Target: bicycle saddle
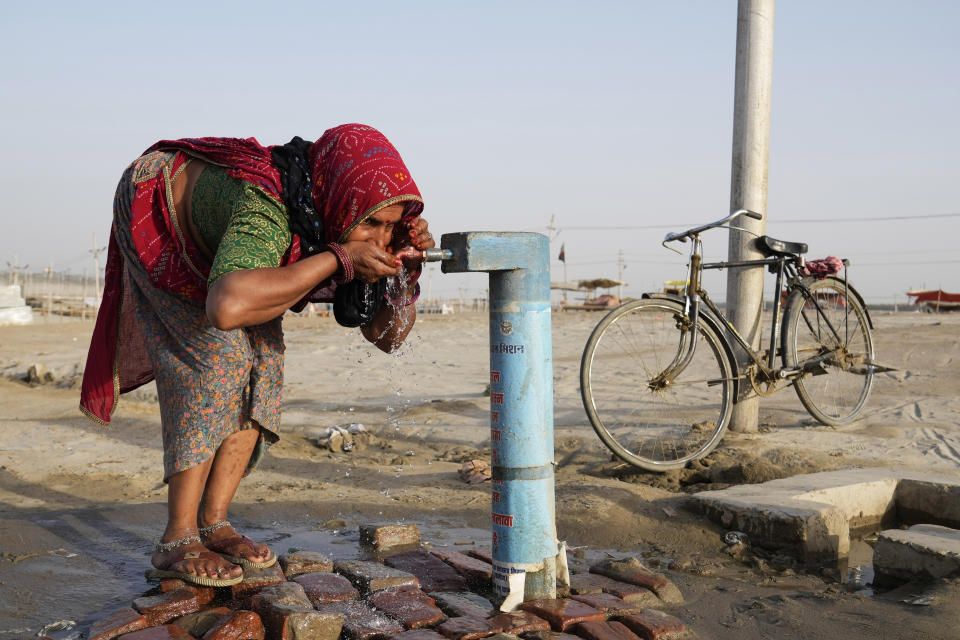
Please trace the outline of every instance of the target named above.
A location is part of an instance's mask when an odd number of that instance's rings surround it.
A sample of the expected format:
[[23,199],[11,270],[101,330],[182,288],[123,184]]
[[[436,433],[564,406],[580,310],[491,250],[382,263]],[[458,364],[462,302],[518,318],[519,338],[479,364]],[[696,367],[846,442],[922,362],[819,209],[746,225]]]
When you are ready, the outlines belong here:
[[798,255],[808,252],[808,247],[806,243],[792,242],[780,240],[765,235],[757,238],[757,248],[768,257],[775,255]]

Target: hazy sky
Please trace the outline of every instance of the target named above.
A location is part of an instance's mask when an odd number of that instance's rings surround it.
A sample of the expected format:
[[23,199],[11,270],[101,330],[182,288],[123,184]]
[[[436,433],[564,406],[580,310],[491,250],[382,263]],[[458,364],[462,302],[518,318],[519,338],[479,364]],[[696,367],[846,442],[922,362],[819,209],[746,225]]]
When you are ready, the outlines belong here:
[[[209,135],[255,137],[263,144],[284,143],[296,134],[311,140],[336,123],[363,122],[380,128],[398,147],[426,199],[425,215],[436,233],[473,230],[546,231],[554,216],[553,280],[565,277],[556,255],[565,243],[568,280],[616,276],[622,250],[627,295],[658,288],[668,279],[683,277],[683,259],[658,245],[665,232],[722,217],[728,211],[737,5],[734,0],[586,2],[243,2],[5,2],[0,27],[0,116],[1,268],[18,253],[20,264],[79,274],[90,265],[94,232],[100,246],[107,242],[115,184],[125,166],[157,139]],[[960,38],[960,2],[904,1],[781,1],[776,8],[768,234],[810,244],[810,256],[845,255],[853,262],[850,277],[871,302],[905,301],[904,290],[922,285],[960,291]],[[444,276],[436,272],[429,279],[433,294],[483,294],[485,275]],[[726,231],[706,237],[708,256],[722,258],[726,251]],[[708,280],[719,298],[724,288]]]

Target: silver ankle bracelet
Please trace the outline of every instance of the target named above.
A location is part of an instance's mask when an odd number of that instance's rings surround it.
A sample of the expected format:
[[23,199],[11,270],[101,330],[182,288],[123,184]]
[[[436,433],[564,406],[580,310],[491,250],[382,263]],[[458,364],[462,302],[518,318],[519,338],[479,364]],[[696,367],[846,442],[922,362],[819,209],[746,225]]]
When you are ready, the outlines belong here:
[[217,530],[224,527],[231,526],[229,520],[225,520],[206,527],[201,527],[198,529],[199,533],[203,536],[207,536],[211,534]]
[[200,537],[196,535],[192,535],[165,543],[159,541],[156,545],[156,549],[158,552],[165,553],[173,550],[179,547],[188,545],[192,543],[201,543]]

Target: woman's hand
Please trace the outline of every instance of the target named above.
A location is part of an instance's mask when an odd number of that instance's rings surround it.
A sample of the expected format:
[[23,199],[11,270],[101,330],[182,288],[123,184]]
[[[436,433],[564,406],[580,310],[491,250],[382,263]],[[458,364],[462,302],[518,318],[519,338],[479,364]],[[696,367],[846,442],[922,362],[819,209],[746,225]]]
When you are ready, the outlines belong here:
[[401,259],[381,249],[371,242],[363,241],[349,241],[341,244],[353,264],[355,277],[367,283],[371,283],[388,276],[393,276],[398,273]]
[[401,257],[407,270],[412,271],[417,270],[423,259],[422,251],[436,246],[432,233],[428,229],[428,222],[420,216],[405,221],[395,234],[391,247],[394,254]]
[[406,226],[409,231],[410,242],[413,246],[422,251],[436,246],[433,236],[428,229],[428,222],[420,216],[410,219]]

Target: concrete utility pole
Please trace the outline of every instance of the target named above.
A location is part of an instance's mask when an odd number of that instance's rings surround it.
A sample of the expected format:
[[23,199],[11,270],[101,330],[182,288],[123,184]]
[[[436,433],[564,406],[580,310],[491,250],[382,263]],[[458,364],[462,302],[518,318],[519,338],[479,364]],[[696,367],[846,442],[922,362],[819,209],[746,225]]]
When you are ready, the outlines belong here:
[[[743,208],[762,213],[765,217],[759,221],[742,216],[733,223],[746,231],[730,230],[728,253],[730,261],[755,260],[764,256],[752,247],[755,236],[765,234],[773,55],[775,0],[739,0],[738,7],[734,120],[730,211]],[[764,267],[729,270],[726,299],[728,317],[737,330],[755,349],[760,347],[763,304]],[[756,431],[758,427],[759,409],[758,397],[753,396],[734,405],[730,426],[732,431]]]
[[[551,242],[557,238],[558,234],[555,222],[555,215],[551,215],[550,223],[547,228],[549,241]],[[565,258],[562,262],[564,274],[563,281],[565,285],[567,281],[567,270]],[[564,287],[562,294],[564,308],[567,304],[567,291]],[[552,256],[552,247],[550,250]]]
[[625,266],[623,251],[621,248],[618,253],[618,284],[617,293],[618,301],[622,302],[623,297],[622,293],[623,285],[622,286],[623,278],[623,270]]
[[53,267],[53,263],[51,263],[44,271],[46,278],[46,311],[47,321],[49,322],[52,311],[52,277],[54,273]]
[[86,320],[86,304],[87,294],[88,274],[88,270],[85,266],[83,276],[83,281],[81,301],[81,318]]
[[102,247],[97,248],[96,233],[93,233],[93,247],[91,251],[93,258],[93,266],[95,282],[94,292],[95,302],[95,307],[98,311],[101,301],[100,280],[99,254],[105,249]]

